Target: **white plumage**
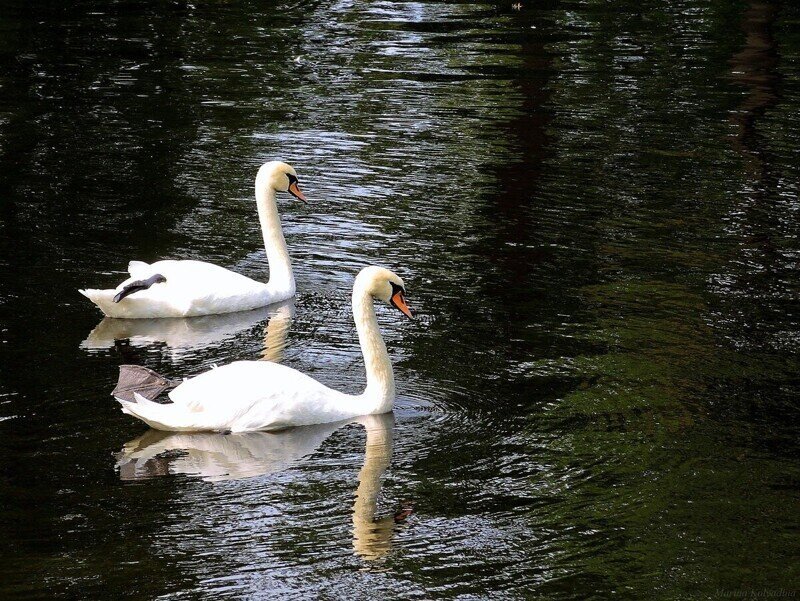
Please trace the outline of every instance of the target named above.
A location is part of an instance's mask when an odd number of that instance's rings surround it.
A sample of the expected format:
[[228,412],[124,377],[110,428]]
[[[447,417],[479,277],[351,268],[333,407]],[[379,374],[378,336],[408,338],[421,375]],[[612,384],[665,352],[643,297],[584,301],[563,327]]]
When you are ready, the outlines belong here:
[[[188,317],[251,310],[293,296],[293,289],[279,290],[213,264],[194,260],[163,260],[150,264],[132,261],[128,269],[131,276],[114,289],[101,290],[89,289],[79,291],[95,303],[108,316],[118,318],[139,318]],[[167,280],[164,284],[155,284],[148,289],[137,292],[117,303],[113,301],[114,296],[132,282],[148,278],[156,274],[162,274]]]

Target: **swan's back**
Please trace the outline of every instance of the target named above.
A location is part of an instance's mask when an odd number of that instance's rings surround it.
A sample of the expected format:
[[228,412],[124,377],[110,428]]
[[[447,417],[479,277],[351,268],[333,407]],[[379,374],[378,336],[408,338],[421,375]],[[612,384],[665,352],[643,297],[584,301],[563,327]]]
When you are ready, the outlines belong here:
[[[293,281],[285,289],[273,284],[259,282],[237,273],[210,263],[192,260],[164,260],[149,264],[132,260],[129,266],[130,277],[113,289],[100,290],[94,289],[80,290],[83,294],[95,303],[107,316],[119,318],[146,318],[185,317],[236,312],[250,310],[291,297],[294,293]],[[152,285],[148,288],[127,296],[119,304],[113,301],[115,295],[129,285],[139,280],[144,280],[157,274],[163,276],[166,281]]]
[[272,430],[294,426],[328,422],[349,417],[348,411],[351,397],[329,388],[316,380],[298,371],[279,364],[263,361],[239,361],[206,372],[184,382],[169,394],[171,400],[194,414],[203,414],[203,421],[208,421],[210,429],[228,429],[232,431]]
[[[223,313],[250,309],[264,305],[268,294],[267,284],[253,280],[242,275],[211,263],[191,260],[163,260],[149,265],[150,274],[161,274],[167,279],[165,284],[153,286],[126,299],[143,305],[167,303],[179,308],[185,316]],[[117,291],[135,279],[142,279],[139,273],[117,286]]]

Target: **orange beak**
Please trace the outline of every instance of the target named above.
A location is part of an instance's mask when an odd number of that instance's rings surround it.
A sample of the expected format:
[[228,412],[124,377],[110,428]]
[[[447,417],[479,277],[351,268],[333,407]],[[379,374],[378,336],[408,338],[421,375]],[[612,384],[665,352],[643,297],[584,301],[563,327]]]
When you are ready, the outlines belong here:
[[309,203],[306,198],[299,188],[297,182],[292,182],[289,186],[288,190],[290,194],[291,194],[298,199],[305,203]]
[[397,291],[391,298],[391,304],[399,310],[410,319],[413,319],[413,316],[410,310],[405,301],[402,291]]

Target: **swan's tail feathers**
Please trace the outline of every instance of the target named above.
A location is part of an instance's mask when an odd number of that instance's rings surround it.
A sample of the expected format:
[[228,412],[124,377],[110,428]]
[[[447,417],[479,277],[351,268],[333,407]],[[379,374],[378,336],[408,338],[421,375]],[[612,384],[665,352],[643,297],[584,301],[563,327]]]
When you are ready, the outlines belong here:
[[121,404],[123,412],[139,419],[154,429],[164,431],[197,431],[214,429],[204,427],[194,421],[184,406],[173,403],[160,403],[151,401],[137,393],[133,393],[133,401],[127,401],[117,396],[117,401]]
[[164,404],[156,403],[147,399],[138,393],[133,393],[133,401],[127,401],[120,397],[115,397],[120,404],[124,413],[134,416],[153,428],[166,431],[171,430],[169,415],[170,409],[174,410],[174,404]]
[[115,292],[113,289],[80,289],[79,292],[99,307],[105,315],[112,316],[114,304],[113,299]]
[[145,367],[136,365],[121,365],[117,384],[111,394],[119,400],[135,403],[137,395],[151,402],[163,392],[177,386],[181,382],[171,380],[160,375],[154,371]]
[[163,275],[159,274],[154,274],[146,279],[136,280],[125,285],[113,298],[113,303],[118,303],[125,298],[130,295],[140,291],[149,289],[153,285],[157,283],[163,283],[167,281]]

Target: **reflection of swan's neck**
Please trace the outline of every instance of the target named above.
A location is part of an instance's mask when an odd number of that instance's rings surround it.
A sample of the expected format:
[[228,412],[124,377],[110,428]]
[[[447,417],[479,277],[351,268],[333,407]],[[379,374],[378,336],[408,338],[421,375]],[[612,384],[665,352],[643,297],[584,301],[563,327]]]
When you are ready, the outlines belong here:
[[270,317],[265,328],[264,337],[264,348],[262,352],[262,359],[278,363],[283,359],[283,352],[286,346],[287,336],[292,324],[292,305],[288,304],[282,304],[276,310],[275,314]]
[[374,308],[372,296],[360,286],[356,286],[353,291],[352,304],[355,323],[365,363],[367,383],[366,389],[361,398],[365,402],[363,414],[372,413],[383,413],[391,411],[395,395],[395,386],[392,367],[385,344],[380,333]]
[[271,186],[263,184],[257,180],[256,185],[256,199],[259,218],[262,230],[269,267],[269,284],[277,290],[295,292],[295,283],[287,247],[282,231],[280,217],[278,213],[276,201],[276,192]]
[[392,514],[382,519],[375,521],[377,500],[381,487],[381,478],[390,462],[392,450],[392,431],[385,423],[364,421],[367,434],[364,463],[359,473],[359,483],[353,508],[353,544],[355,553],[365,559],[370,560],[378,559],[387,554],[391,546],[391,540],[394,530],[394,518]]

